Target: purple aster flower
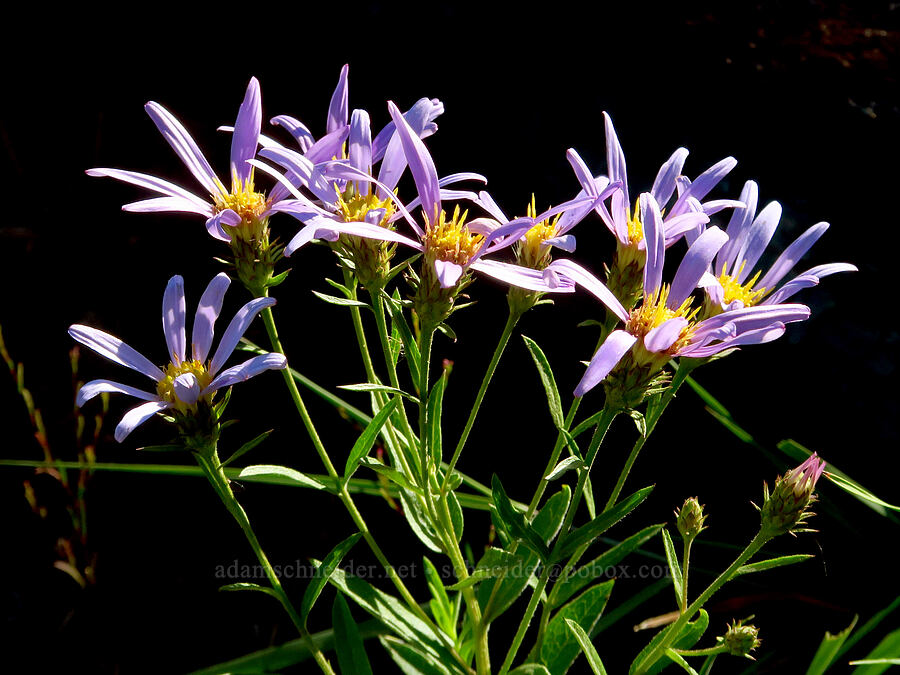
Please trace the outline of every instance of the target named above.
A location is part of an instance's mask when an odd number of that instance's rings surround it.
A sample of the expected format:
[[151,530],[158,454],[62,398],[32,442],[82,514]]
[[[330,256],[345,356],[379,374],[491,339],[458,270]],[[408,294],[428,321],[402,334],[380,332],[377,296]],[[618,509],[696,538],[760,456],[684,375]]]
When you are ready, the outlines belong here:
[[266,370],[286,368],[286,359],[282,354],[272,353],[256,356],[236,366],[222,370],[253,318],[264,308],[276,304],[273,298],[255,298],[239,310],[226,329],[212,358],[208,359],[213,340],[215,323],[221,310],[224,296],[230,282],[229,277],[222,272],[212,280],[201,297],[195,316],[188,354],[185,328],[186,314],[182,276],[170,278],[164,294],[162,319],[170,362],[162,369],[119,339],[102,331],[83,325],[72,325],[68,332],[74,339],[110,360],[137,371],[150,378],[157,384],[153,392],[103,379],[95,380],[82,385],[75,403],[79,406],[102,392],[124,393],[146,401],[125,414],[115,431],[115,439],[121,443],[131,431],[158,412],[170,410],[183,414],[197,412],[198,403],[210,404],[215,392],[252,377]]
[[[295,191],[294,215],[307,224],[285,249],[288,255],[313,239],[337,239],[341,234],[403,244],[425,254],[425,270],[434,276],[442,289],[454,288],[470,268],[508,283],[539,291],[571,292],[575,289],[569,280],[497,261],[484,259],[486,255],[510,246],[535,223],[533,218],[521,218],[500,225],[488,217],[465,222],[466,215],[457,208],[450,217],[442,208],[442,199],[477,198],[474,193],[445,190],[443,186],[461,179],[484,179],[476,174],[455,174],[439,180],[432,157],[419,136],[393,103],[387,104],[396,127],[396,133],[417,187],[418,197],[407,205],[401,203],[390,186],[382,183],[353,162],[335,161],[314,167],[308,164],[292,164],[300,157],[295,153],[265,149],[259,155],[272,159],[297,175],[302,175],[307,186],[318,196],[323,206],[318,206]],[[387,217],[388,207],[384,201],[379,207],[361,209],[353,220],[345,220],[346,216],[325,208],[327,188],[314,188],[318,176],[344,180],[350,183],[371,183],[383,193],[396,212],[392,217]],[[417,237],[418,241],[386,227],[385,223],[403,217]],[[409,212],[420,205],[426,225],[423,229]],[[541,215],[545,219],[559,213],[562,206]]]
[[235,228],[248,229],[243,235],[247,240],[257,235],[280,198],[274,197],[267,200],[263,193],[256,191],[254,180],[254,168],[246,161],[255,156],[259,140],[262,115],[259,82],[253,77],[249,83],[235,123],[231,149],[231,185],[230,189],[219,179],[192,137],[178,120],[162,106],[152,101],[146,104],[145,109],[164,137],[209,197],[201,197],[165,180],[137,172],[108,168],[95,168],[87,171],[88,175],[110,177],[165,195],[124,205],[123,210],[134,212],[184,212],[200,214],[206,218],[206,228],[214,238],[230,242]]
[[[687,232],[695,230],[700,225],[709,221],[708,216],[728,207],[741,206],[740,202],[726,199],[703,201],[708,194],[737,164],[732,156],[721,160],[691,181],[681,174],[689,150],[679,147],[659,169],[650,192],[664,214],[665,246],[669,247]],[[595,210],[622,247],[632,247],[642,251],[646,250],[644,232],[637,203],[632,211],[629,194],[625,156],[610,117],[604,112],[608,177],[595,177],[575,150],[569,148],[567,156],[584,193],[593,196],[597,195],[602,181],[620,182],[623,189],[613,194],[609,210],[602,201],[595,206]],[[665,209],[674,196],[671,208]]]
[[821,278],[835,273],[858,270],[854,265],[846,263],[834,263],[817,266],[805,271],[779,287],[781,281],[824,233],[829,227],[828,223],[822,222],[813,225],[785,249],[765,274],[757,266],[779,223],[782,209],[778,202],[770,202],[757,216],[758,188],[754,181],[746,181],[740,199],[747,206],[734,211],[727,227],[728,241],[719,251],[713,268],[716,279],[705,285],[709,300],[708,312],[712,314],[744,307],[774,305],[782,303],[800,290],[817,285]]
[[[639,204],[646,242],[646,264],[643,271],[643,303],[629,312],[598,279],[572,261],[554,262],[558,274],[567,276],[593,293],[625,323],[625,328],[613,331],[596,352],[575,391],[575,396],[581,396],[605,379],[627,355],[629,360],[625,367],[641,373],[639,391],[674,356],[704,358],[734,347],[771,341],[784,334],[786,323],[806,319],[810,309],[802,305],[784,304],[745,308],[727,312],[703,321],[697,321],[698,308],[693,307],[692,291],[711,276],[706,272],[712,260],[729,238],[717,227],[706,229],[691,245],[681,262],[671,284],[662,284],[665,247],[663,219],[653,194],[645,193],[640,196]],[[642,390],[636,401],[644,397]]]

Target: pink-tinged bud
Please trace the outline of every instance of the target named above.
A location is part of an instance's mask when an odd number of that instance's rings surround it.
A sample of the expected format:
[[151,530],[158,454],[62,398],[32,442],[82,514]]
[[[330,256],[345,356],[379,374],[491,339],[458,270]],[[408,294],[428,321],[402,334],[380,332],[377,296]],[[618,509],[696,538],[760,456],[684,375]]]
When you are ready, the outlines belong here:
[[808,505],[814,500],[814,489],[825,468],[825,463],[814,452],[803,464],[787,472],[784,476],[777,479],[771,495],[766,487],[761,513],[762,529],[774,536],[789,532],[799,525],[803,525],[805,519],[810,514],[807,510]]
[[730,624],[724,637],[717,638],[720,643],[725,646],[728,653],[737,656],[742,656],[753,659],[750,652],[759,647],[761,643],[758,637],[759,630],[753,625],[744,625],[743,621],[736,621]]
[[695,496],[686,500],[681,508],[675,511],[677,517],[676,522],[677,528],[683,539],[687,541],[692,541],[705,528],[704,523],[706,517],[703,512],[703,507]]

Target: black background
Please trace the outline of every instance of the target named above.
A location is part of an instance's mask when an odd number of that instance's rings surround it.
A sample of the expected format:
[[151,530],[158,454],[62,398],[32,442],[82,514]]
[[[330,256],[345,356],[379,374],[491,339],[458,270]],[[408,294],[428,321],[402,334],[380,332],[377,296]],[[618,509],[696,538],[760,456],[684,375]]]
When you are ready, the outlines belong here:
[[[785,210],[772,250],[779,250],[810,225],[824,219],[833,225],[803,264],[852,261],[861,272],[832,277],[802,296],[814,316],[772,345],[744,350],[696,375],[764,446],[794,437],[886,499],[897,503],[897,333],[895,288],[898,10],[886,2],[853,4],[828,2],[671,4],[662,7],[487,11],[469,7],[390,12],[378,7],[250,7],[203,16],[148,7],[141,19],[70,12],[44,16],[20,7],[6,25],[0,129],[4,146],[0,325],[47,420],[54,450],[65,458],[71,433],[67,325],[84,322],[119,336],[154,360],[163,352],[158,310],[167,278],[183,274],[190,307],[216,271],[218,250],[197,217],[127,214],[117,208],[144,195],[140,189],[83,175],[93,165],[144,171],[195,189],[191,178],[141,109],[146,100],[158,100],[185,124],[221,175],[227,170],[229,139],[215,127],[232,123],[250,75],[261,81],[265,118],[292,113],[320,135],[340,66],[350,62],[350,106],[368,109],[377,128],[388,120],[385,99],[406,108],[421,96],[441,97],[447,108],[428,142],[441,175],[463,170],[485,173],[493,196],[509,214],[520,214],[533,191],[540,206],[569,199],[578,187],[563,154],[574,146],[596,173],[605,167],[601,110],[611,113],[626,153],[632,194],[648,188],[660,163],[680,144],[692,150],[685,171],[692,176],[727,154],[740,162],[716,194],[736,197],[745,179],[760,183],[760,205],[777,198]],[[293,638],[291,628],[268,597],[217,594],[216,566],[251,561],[251,554],[211,491],[197,479],[107,473],[95,475],[89,491],[90,542],[98,558],[98,585],[84,592],[51,566],[58,528],[33,516],[21,493],[28,470],[0,470],[3,522],[0,638],[12,672],[183,672]],[[815,561],[729,587],[712,600],[710,637],[728,620],[755,613],[764,639],[760,672],[803,672],[823,632],[842,629],[856,612],[866,617],[896,597],[896,526],[826,484],[817,534],[775,543],[773,551],[817,553]],[[698,494],[711,513],[708,540],[740,545],[752,536],[761,484],[782,469],[726,432],[687,390],[672,404],[628,485],[659,484],[630,527],[664,521],[685,496]],[[528,501],[553,440],[538,378],[519,338],[513,337],[460,468],[487,482],[496,471],[513,497]],[[319,302],[309,290],[330,291],[321,277],[338,273],[330,252],[313,246],[296,254],[276,312],[293,366],[328,386],[363,380],[346,311]],[[290,489],[248,486],[240,495],[275,563],[320,558],[353,528],[337,499]],[[457,435],[505,317],[504,289],[483,279],[471,288],[479,303],[451,319],[460,341],[438,340],[435,355],[456,362],[445,414],[449,438]],[[234,447],[269,427],[276,432],[247,462],[282,463],[311,473],[322,470],[273,373],[236,389],[231,409],[241,422],[224,441]],[[547,351],[566,400],[597,336],[576,323],[601,314],[589,296],[532,311],[519,326]],[[379,499],[359,498],[372,528],[395,564],[418,564],[411,586],[424,598],[420,544],[406,530],[405,520]],[[622,672],[645,638],[629,630],[641,618],[672,609],[666,594],[596,642],[611,672]],[[5,458],[39,458],[12,381],[2,385]],[[150,421],[120,447],[110,432],[129,402],[115,397],[99,461],[136,462],[134,447],[168,439],[162,422]],[[598,220],[579,225],[576,260],[595,269],[610,257],[614,242]],[[311,397],[309,404],[338,463],[357,432]],[[634,430],[620,420],[604,453],[618,467],[631,445]],[[704,545],[694,553],[697,569],[720,570],[733,552]],[[120,368],[85,353],[83,376],[125,378]],[[488,519],[472,513],[465,536],[476,551],[487,542]],[[499,664],[513,628],[507,619],[492,630],[493,657]],[[277,235],[290,239],[298,225],[287,216],[272,221]],[[242,288],[232,285],[223,317],[247,301]],[[318,630],[328,624],[328,591],[311,621]],[[647,582],[620,580],[614,605]],[[54,486],[46,477],[35,480],[43,499],[55,504]],[[604,495],[615,479],[597,468],[594,488]],[[354,564],[373,562],[361,545],[352,554]],[[745,665],[720,659],[721,672],[739,672]],[[263,341],[261,325],[249,335]]]

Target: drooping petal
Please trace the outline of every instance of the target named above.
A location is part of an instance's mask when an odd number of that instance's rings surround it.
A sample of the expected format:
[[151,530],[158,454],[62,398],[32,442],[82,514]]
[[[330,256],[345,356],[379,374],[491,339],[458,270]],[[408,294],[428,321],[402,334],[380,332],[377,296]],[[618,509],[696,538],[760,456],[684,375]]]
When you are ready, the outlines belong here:
[[478,193],[478,200],[475,202],[485,210],[485,211],[502,224],[508,222],[508,218],[492,197],[487,191],[482,191]]
[[616,330],[609,335],[592,358],[587,370],[574,391],[575,397],[582,397],[605,378],[633,346],[637,338],[624,330]]
[[[703,198],[729,173],[733,170],[737,163],[736,159],[732,157],[726,157],[709,168],[692,181],[687,191],[680,196],[678,202],[682,202],[688,195],[702,202]],[[677,203],[673,210],[677,209]]]
[[162,309],[162,322],[170,360],[177,365],[184,361],[186,347],[185,326],[185,314],[184,279],[179,275],[175,275],[169,281],[164,293]]
[[104,379],[97,379],[82,385],[78,392],[76,399],[76,406],[81,407],[89,400],[102,393],[122,393],[147,401],[153,401],[158,400],[158,396],[134,387]]
[[219,389],[233,385],[239,382],[245,381],[264,371],[274,369],[284,369],[287,365],[287,360],[283,355],[275,353],[269,353],[256,356],[240,364],[227,369],[218,375],[199,395],[203,396],[207,395]]
[[212,215],[212,209],[209,204],[200,205],[195,202],[179,197],[158,197],[125,204],[121,209],[127,212],[142,213],[173,212],[177,212],[194,213],[208,217]]
[[665,244],[667,248],[675,243],[687,232],[695,230],[699,227],[708,223],[710,219],[704,211],[691,211],[664,221],[665,240]]
[[217,239],[227,242],[231,242],[231,236],[223,229],[222,225],[236,226],[241,223],[241,216],[231,209],[226,209],[206,219],[206,228],[210,235]]
[[763,328],[777,322],[788,323],[805,320],[810,316],[810,307],[800,304],[780,304],[778,305],[759,305],[725,312],[702,321],[696,326],[694,331],[695,341],[699,340],[709,331],[715,330],[728,323],[734,323],[738,334]]
[[611,291],[598,279],[586,269],[570,260],[557,260],[552,262],[549,268],[553,270],[589,291],[617,316],[623,321],[627,321],[629,315],[627,311]]
[[200,184],[211,194],[224,193],[224,189],[205,157],[193,139],[181,123],[164,108],[158,104],[151,101],[144,106],[146,111],[166,140]]
[[658,292],[661,286],[665,254],[665,235],[663,222],[659,207],[656,201],[650,193],[641,193],[640,198],[641,221],[644,232],[644,239],[646,246],[646,260],[643,275],[643,286],[644,298]]
[[442,288],[450,288],[456,285],[463,273],[463,267],[455,263],[438,259],[434,261],[435,272],[438,280]]
[[704,358],[718,353],[722,351],[744,345],[763,344],[774,340],[782,336],[786,329],[785,324],[776,322],[768,326],[751,331],[744,332],[733,338],[728,338],[719,343],[697,348],[688,347],[679,351],[678,356],[688,356],[694,358]]
[[341,156],[342,152],[343,144],[348,138],[350,131],[350,126],[345,124],[321,138],[306,151],[305,156],[307,159],[315,164],[324,161],[328,161]]
[[304,153],[314,144],[315,138],[308,128],[297,119],[287,115],[279,115],[270,120],[271,124],[284,127],[293,137]]
[[803,289],[813,287],[819,284],[819,278],[813,275],[800,275],[785,284],[760,303],[762,305],[766,305],[781,304],[798,292]]
[[539,292],[570,293],[574,292],[574,286],[571,280],[566,277],[555,282],[540,271],[512,264],[492,260],[480,259],[471,264],[470,268],[494,278],[504,283]]
[[173,379],[173,389],[177,398],[182,402],[188,405],[192,405],[196,403],[200,395],[200,390],[199,383],[196,376],[192,373],[184,373]]
[[77,324],[69,327],[68,334],[82,344],[108,359],[114,362],[137,371],[158,382],[164,377],[163,372],[145,357],[119,339],[102,331],[86,326]]
[[259,84],[256,78],[252,77],[249,83],[237,116],[232,137],[231,154],[231,166],[233,189],[237,189],[248,181],[252,175],[252,167],[245,162],[255,156],[257,150],[262,121],[261,97]]
[[346,63],[341,70],[338,83],[333,93],[329,106],[326,127],[326,131],[330,133],[347,124],[349,107],[348,96],[348,87],[347,82],[349,66]]
[[651,193],[662,208],[668,202],[675,190],[675,179],[681,174],[684,164],[689,153],[687,149],[682,147],[677,149],[665,163],[661,166],[652,186]]
[[349,160],[352,166],[367,174],[372,174],[372,142],[370,121],[368,113],[364,110],[354,110],[351,119],[349,138]]
[[224,333],[217,349],[210,363],[209,371],[211,375],[215,376],[232,353],[251,322],[262,309],[273,306],[276,302],[275,298],[264,297],[252,300],[243,306],[234,317]]
[[393,102],[388,102],[389,111],[397,127],[397,133],[402,143],[404,152],[420,196],[425,217],[431,222],[441,211],[440,189],[437,174],[432,157],[421,140],[412,130],[406,122]]
[[610,116],[605,112],[603,113],[606,138],[607,168],[608,178],[613,182],[620,181],[622,184],[622,190],[625,203],[630,204],[627,179],[627,175],[625,157]]
[[[403,115],[412,130],[423,139],[435,133],[438,126],[433,121],[444,112],[443,102],[438,99],[421,98]],[[392,120],[379,132],[373,142],[373,163],[385,158],[381,168],[390,163],[390,155],[394,154],[402,159],[401,173],[406,164],[405,159],[398,140],[395,146],[394,139],[396,126]],[[386,176],[379,175],[379,180],[389,185],[390,183]]]
[[86,171],[87,175],[94,177],[108,177],[145,188],[169,196],[183,199],[194,204],[199,208],[211,209],[208,202],[176,185],[162,179],[142,173],[109,168],[94,168]]
[[671,309],[677,309],[698,286],[699,281],[709,269],[716,254],[727,240],[727,235],[717,227],[711,227],[700,236],[689,249],[682,260],[672,282],[667,301],[667,306]]
[[[317,198],[327,203],[333,203],[336,197],[333,187],[325,180],[312,162],[305,156],[286,148],[265,148],[259,151],[259,156],[277,163],[300,179],[301,184],[307,187]],[[254,160],[253,165],[264,170],[267,170]],[[267,171],[271,176],[272,171]]]
[[543,243],[543,245],[555,247],[570,253],[574,252],[576,249],[576,239],[574,235],[564,235],[546,239]]
[[172,407],[172,404],[164,401],[152,401],[140,405],[130,410],[125,414],[116,428],[114,434],[115,440],[120,443],[138,426],[146,421],[155,414]]
[[512,245],[522,237],[530,228],[534,226],[535,221],[530,218],[518,218],[496,228],[495,228],[488,233],[477,252],[472,257],[472,261],[476,260],[488,253],[492,253]]
[[591,197],[597,197],[599,193],[597,191],[593,176],[586,164],[574,148],[569,148],[566,153],[566,157],[572,168],[579,183],[586,194]]
[[201,297],[196,311],[191,335],[192,347],[192,358],[202,363],[206,361],[212,344],[214,333],[214,326],[222,307],[225,293],[231,282],[226,273],[221,273],[212,279]]
[[830,225],[825,222],[821,222],[809,228],[785,249],[759,282],[757,287],[770,289],[775,287],[785,275],[789,273],[797,263],[825,232]]
[[684,328],[688,325],[688,321],[682,317],[673,317],[650,330],[644,337],[644,345],[648,352],[663,352],[669,349],[678,338]]
[[760,213],[747,231],[743,244],[737,255],[735,262],[738,267],[736,278],[739,283],[743,283],[748,278],[772,237],[778,225],[782,212],[782,207],[778,202],[772,201]]

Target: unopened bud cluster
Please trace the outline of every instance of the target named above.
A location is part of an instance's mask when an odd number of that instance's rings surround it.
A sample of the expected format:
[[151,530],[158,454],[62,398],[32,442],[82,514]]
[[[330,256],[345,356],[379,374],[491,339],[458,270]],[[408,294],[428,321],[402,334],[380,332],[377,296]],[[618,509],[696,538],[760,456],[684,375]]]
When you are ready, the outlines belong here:
[[691,541],[698,536],[705,527],[704,523],[706,518],[703,512],[703,507],[695,496],[686,500],[681,508],[676,511],[676,526],[683,539],[687,541]]
[[754,650],[760,646],[761,642],[758,637],[759,631],[756,627],[737,620],[730,624],[724,637],[717,638],[725,648],[730,655],[752,658],[750,652]]
[[814,499],[814,491],[816,483],[824,471],[825,463],[814,453],[809,459],[799,466],[789,471],[783,476],[778,478],[771,493],[765,487],[764,502],[761,510],[761,520],[762,530],[773,536],[789,532],[799,525],[803,525],[805,519],[809,514],[807,508]]

